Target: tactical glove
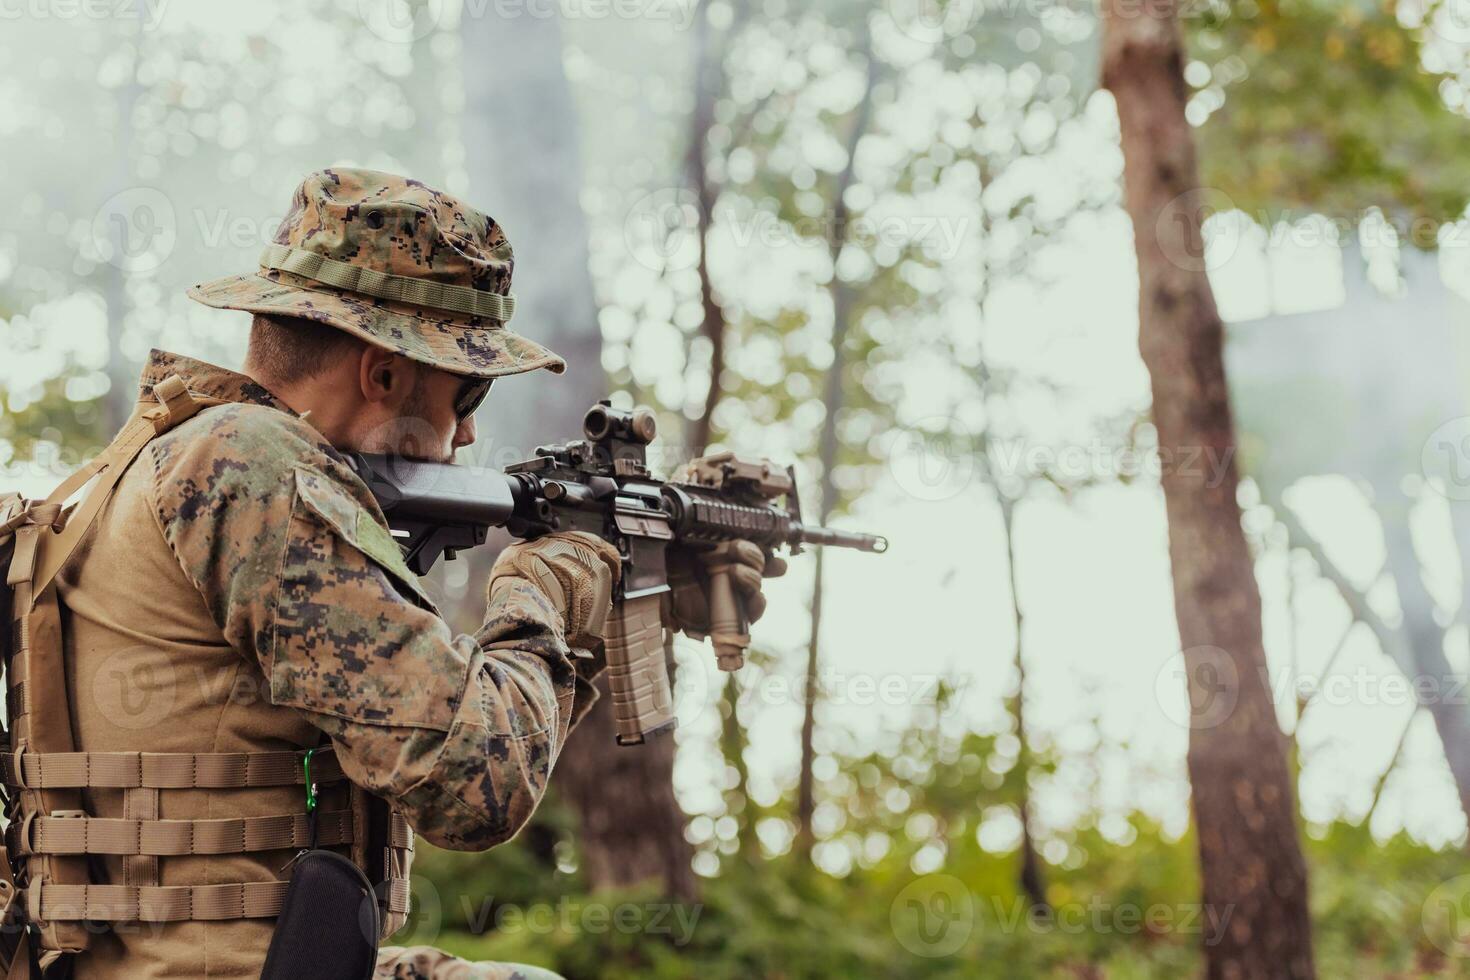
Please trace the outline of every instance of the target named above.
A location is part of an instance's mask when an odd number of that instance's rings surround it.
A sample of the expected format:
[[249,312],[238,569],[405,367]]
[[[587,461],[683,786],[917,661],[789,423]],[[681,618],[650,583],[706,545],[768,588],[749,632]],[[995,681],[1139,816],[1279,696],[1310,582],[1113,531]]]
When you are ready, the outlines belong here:
[[748,622],[757,621],[766,609],[766,600],[761,590],[763,578],[779,577],[787,571],[785,559],[767,553],[759,544],[745,540],[724,542],[711,551],[695,552],[673,547],[668,552],[668,579],[671,589],[671,600],[665,614],[668,625],[700,640],[710,633],[709,573],[711,569],[728,566],[736,593],[743,601]]
[[565,625],[564,637],[570,647],[587,649],[601,639],[611,604],[612,589],[620,577],[620,559],[617,550],[600,538],[587,532],[555,532],[529,541],[514,543],[502,551],[491,571],[487,594],[492,602],[517,579],[531,582],[546,596],[562,615]]

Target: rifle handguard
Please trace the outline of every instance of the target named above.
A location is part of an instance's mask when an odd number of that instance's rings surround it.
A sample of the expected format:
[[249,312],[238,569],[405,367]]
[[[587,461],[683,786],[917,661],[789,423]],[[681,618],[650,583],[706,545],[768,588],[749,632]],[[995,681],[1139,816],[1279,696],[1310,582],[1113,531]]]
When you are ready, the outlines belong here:
[[651,594],[623,600],[614,604],[603,632],[617,743],[621,745],[641,744],[651,735],[672,731],[676,724],[664,650],[660,594]]
[[735,589],[731,572],[733,562],[716,560],[707,565],[708,581],[708,601],[710,621],[710,635],[720,670],[728,672],[738,671],[743,665],[745,651],[750,646],[749,628],[743,604]]

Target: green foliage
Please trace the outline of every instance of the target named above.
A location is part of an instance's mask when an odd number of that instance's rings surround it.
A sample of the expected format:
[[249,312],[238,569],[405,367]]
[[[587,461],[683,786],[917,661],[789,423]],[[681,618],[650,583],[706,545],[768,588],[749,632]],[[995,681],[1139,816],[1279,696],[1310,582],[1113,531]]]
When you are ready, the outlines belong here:
[[[807,980],[835,977],[973,978],[983,976],[1054,978],[1176,978],[1202,975],[1201,943],[1229,924],[1199,911],[1195,840],[1175,837],[1143,814],[1085,812],[1073,828],[1045,833],[1041,842],[1053,915],[1032,914],[1017,882],[1020,858],[1014,841],[990,831],[1014,823],[1021,788],[1012,733],[944,732],[940,712],[907,727],[879,752],[831,755],[837,767],[820,785],[819,802],[840,806],[842,817],[818,845],[817,864],[842,864],[836,873],[817,872],[789,851],[723,861],[694,906],[669,906],[648,890],[587,895],[575,871],[575,841],[557,807],[545,814],[562,866],[556,871],[535,855],[538,830],[484,856],[454,855],[421,846],[416,887],[421,895],[429,882],[442,915],[393,941],[432,942],[467,958],[531,963],[556,969],[572,980],[652,978]],[[1463,873],[1463,854],[1430,849],[1401,836],[1380,843],[1362,826],[1336,824],[1315,829],[1307,841],[1318,959],[1321,976],[1423,977],[1456,975],[1457,965],[1432,945],[1421,925],[1425,901],[1438,885]],[[1053,778],[1059,758],[1045,748],[1034,753],[1033,785]],[[942,914],[928,934],[916,929],[914,914]],[[793,813],[789,797],[765,815]],[[847,851],[847,862],[831,862],[830,848]],[[949,905],[935,897],[952,885]],[[492,895],[495,914],[484,914]]]
[[[0,376],[0,467],[37,458],[40,446],[70,458],[61,461],[75,465],[100,447],[104,437],[101,414],[102,399],[95,394],[97,373],[78,365],[76,355],[47,350],[46,337],[25,317],[7,295],[0,295],[0,347],[6,351],[9,371]],[[44,376],[24,376],[16,371],[15,364],[37,364],[47,366]]]
[[16,460],[30,460],[36,453],[37,444],[45,442],[61,447],[100,447],[98,439],[99,400],[75,401],[67,396],[68,377],[57,377],[40,382],[34,400],[28,400],[20,410],[13,410],[9,404],[0,404],[0,459],[0,465]]
[[1422,54],[1434,35],[1425,26],[1411,26],[1394,0],[1257,0],[1241,4],[1209,5],[1207,15],[1192,21],[1191,53],[1202,62],[1187,73],[1196,89],[1189,112],[1200,127],[1199,157],[1205,186],[1225,192],[1234,204],[1265,225],[1315,212],[1356,221],[1368,208],[1378,206],[1422,248],[1434,247],[1437,222],[1459,218],[1470,198],[1470,161],[1461,150],[1470,122],[1445,102],[1445,86],[1459,89],[1452,72],[1425,70]]

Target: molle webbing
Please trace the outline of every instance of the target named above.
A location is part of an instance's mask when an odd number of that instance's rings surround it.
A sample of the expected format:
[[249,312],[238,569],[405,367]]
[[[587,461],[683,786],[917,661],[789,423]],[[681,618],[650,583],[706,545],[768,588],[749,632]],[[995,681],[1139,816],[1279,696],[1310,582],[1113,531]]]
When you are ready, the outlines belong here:
[[138,855],[164,856],[233,854],[351,843],[354,839],[351,811],[334,811],[318,814],[314,831],[306,813],[243,818],[220,818],[189,820],[140,820],[105,818],[38,816],[22,824],[15,841],[18,853]]
[[[143,787],[166,789],[225,789],[303,784],[302,752],[215,753],[167,753],[105,752],[37,753],[23,752],[0,756],[0,779],[6,786],[25,789],[50,788],[120,788]],[[332,782],[342,779],[342,771],[333,753],[321,752],[313,760],[315,782]]]
[[[24,891],[28,915],[34,921],[72,922],[79,921],[144,922],[216,921],[246,918],[271,918],[279,913],[288,881],[182,886],[71,885],[36,885]],[[404,914],[408,911],[408,882],[396,880],[387,891],[387,907],[390,912]]]

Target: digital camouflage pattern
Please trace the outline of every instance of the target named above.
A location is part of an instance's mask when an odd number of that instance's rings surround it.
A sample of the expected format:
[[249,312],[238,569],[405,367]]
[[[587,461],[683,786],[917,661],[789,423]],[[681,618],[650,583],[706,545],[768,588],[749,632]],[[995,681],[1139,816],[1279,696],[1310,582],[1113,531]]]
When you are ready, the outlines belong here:
[[[374,881],[387,881],[383,912],[392,929],[407,912],[411,828],[449,848],[483,849],[511,837],[532,813],[570,728],[590,704],[596,662],[571,660],[562,619],[552,599],[532,580],[502,583],[475,637],[454,635],[404,566],[373,497],[317,431],[264,388],[239,374],[155,351],[141,381],[140,407],[149,405],[165,379],[208,406],[147,443],[119,480],[71,561],[56,576],[54,597],[67,622],[59,639],[70,718],[61,719],[77,751],[93,753],[298,753],[331,742],[331,765],[353,782],[321,777],[321,844],[357,861]],[[300,785],[189,786],[167,788],[90,785],[82,804],[89,817],[104,821],[162,821],[204,836],[161,849],[136,843],[87,851],[91,882],[144,898],[149,888],[240,886],[278,882],[301,840],[299,831],[232,842],[218,836],[224,824],[251,818],[298,820],[307,802]],[[198,918],[144,922],[120,899],[68,965],[77,980],[151,980],[187,976],[239,979],[258,976],[275,925],[269,916],[207,903]],[[50,839],[38,821],[31,843],[43,849]],[[26,882],[42,907],[48,882]]]
[[541,590],[524,580],[501,590],[476,636],[455,636],[404,563],[375,500],[344,460],[314,428],[250,378],[176,356],[155,351],[142,379],[144,396],[167,374],[179,374],[195,393],[233,402],[207,410],[146,446],[142,462],[151,467],[158,516],[165,539],[233,648],[260,663],[273,705],[302,712],[333,741],[344,772],[353,783],[393,803],[425,839],[450,849],[482,850],[507,839],[531,816],[570,727],[595,697],[589,681],[573,668],[559,612]]
[[[299,186],[275,239],[277,243],[377,273],[408,277],[508,297],[515,260],[504,231],[492,218],[415,180],[375,171],[343,168],[314,172]],[[281,270],[263,268],[257,272],[198,284],[188,292],[192,298],[211,307],[299,317],[325,323],[416,360],[454,373],[490,378],[545,368],[558,373],[565,370],[565,361],[542,345],[510,331],[501,320],[375,298]]]

